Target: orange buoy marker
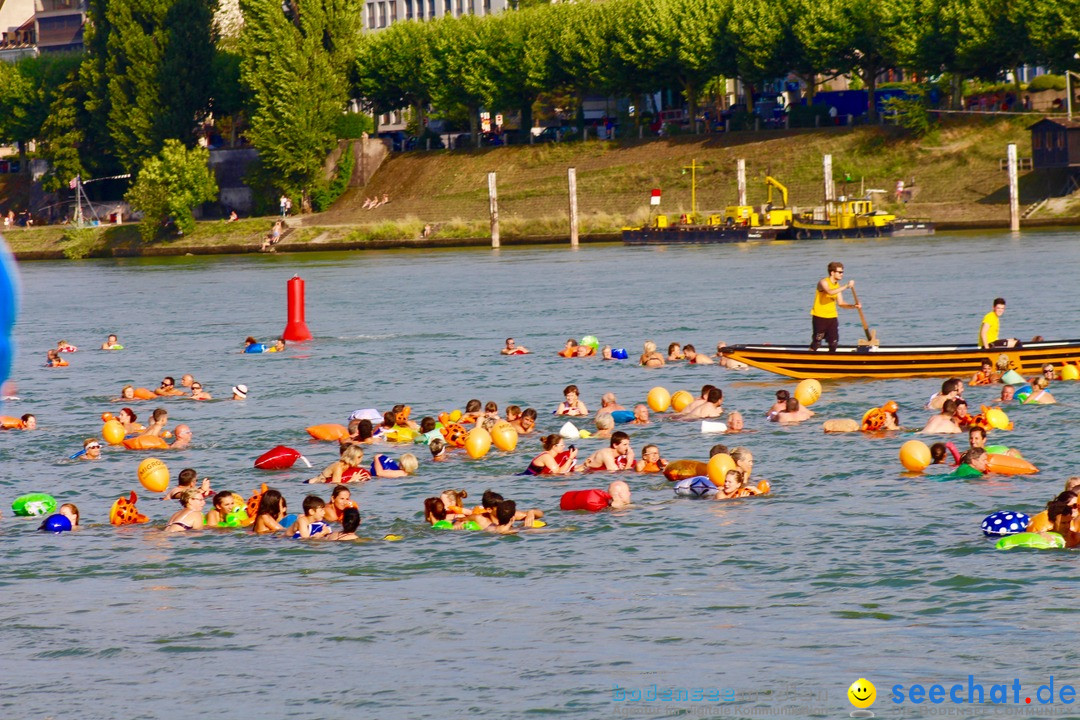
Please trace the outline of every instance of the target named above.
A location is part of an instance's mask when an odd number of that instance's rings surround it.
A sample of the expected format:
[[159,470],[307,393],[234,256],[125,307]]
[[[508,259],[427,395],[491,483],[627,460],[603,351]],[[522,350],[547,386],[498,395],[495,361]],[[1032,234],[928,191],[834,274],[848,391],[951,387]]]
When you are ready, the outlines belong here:
[[671,407],[675,412],[680,413],[689,405],[693,402],[693,396],[687,390],[680,390],[671,395]]
[[465,442],[465,448],[468,455],[473,459],[478,459],[484,457],[490,449],[492,442],[492,437],[489,432],[481,427],[475,427],[467,434]]
[[104,423],[101,433],[104,440],[111,445],[120,445],[125,438],[125,433],[124,426],[118,421],[114,419],[110,419]]
[[169,470],[164,462],[155,458],[147,458],[141,462],[138,468],[137,475],[140,482],[148,491],[160,493],[165,491],[169,484]]
[[287,325],[281,337],[288,342],[300,342],[312,339],[312,335],[307,327],[305,317],[305,283],[298,275],[294,275],[287,283]]
[[801,381],[797,386],[794,393],[794,396],[802,406],[809,406],[815,403],[821,395],[822,391],[821,383],[817,380],[812,378],[808,378]]
[[509,452],[515,449],[519,439],[517,431],[510,423],[504,421],[495,425],[490,432],[494,445],[500,450]]
[[653,411],[658,413],[667,411],[671,404],[671,396],[668,390],[660,386],[651,389],[647,396],[647,404]]
[[724,453],[720,453],[711,457],[707,464],[707,474],[709,479],[719,487],[724,483],[728,470],[737,469],[737,465],[730,455]]
[[899,459],[906,470],[913,472],[920,472],[926,469],[931,463],[932,458],[929,447],[921,441],[917,440],[909,440],[902,445],[899,452]]

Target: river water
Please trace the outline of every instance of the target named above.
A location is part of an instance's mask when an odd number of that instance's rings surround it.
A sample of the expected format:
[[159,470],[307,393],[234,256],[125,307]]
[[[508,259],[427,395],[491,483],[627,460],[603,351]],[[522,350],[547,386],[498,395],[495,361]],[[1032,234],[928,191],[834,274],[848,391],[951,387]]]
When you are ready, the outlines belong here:
[[[633,714],[842,717],[850,711],[846,689],[859,676],[876,683],[878,717],[899,717],[888,688],[899,684],[1021,681],[1028,695],[1049,679],[1076,684],[1074,552],[997,552],[979,530],[980,519],[996,509],[1038,511],[1080,465],[1076,383],[1055,383],[1056,406],[1007,408],[1018,429],[992,438],[1019,448],[1043,470],[1036,476],[944,483],[902,473],[896,450],[909,437],[825,436],[820,419],[852,416],[894,398],[904,426],[921,427],[938,379],[827,382],[813,422],[781,428],[762,418],[776,390],[795,383],[762,372],[676,365],[649,371],[628,363],[555,357],[566,338],[591,334],[636,356],[646,339],[712,348],[718,342],[806,343],[812,287],[830,260],[842,260],[879,335],[888,344],[971,342],[995,295],[1008,298],[1002,335],[1080,338],[1079,236],[1075,231],[679,248],[562,247],[27,263],[14,376],[20,400],[4,403],[4,415],[37,414],[39,431],[0,433],[0,668],[0,717],[163,718],[193,711],[276,718],[606,717]],[[656,442],[667,459],[704,458],[715,441],[748,446],[756,455],[755,475],[772,481],[773,496],[725,503],[676,499],[662,478],[630,475],[635,504],[628,510],[587,515],[557,510],[565,490],[604,486],[612,477],[517,477],[539,447],[537,436],[523,438],[516,451],[432,465],[424,447],[417,476],[353,486],[366,543],[301,543],[237,532],[165,537],[160,529],[177,506],[142,492],[134,472],[142,455],[109,449],[98,464],[65,460],[102,427],[99,418],[125,383],[147,386],[188,371],[220,398],[238,381],[251,389],[246,403],[165,400],[171,420],[194,428],[192,448],[163,455],[173,473],[187,466],[246,496],[266,481],[297,509],[308,489],[305,469],[268,473],[252,468],[252,459],[278,443],[300,448],[318,468],[336,459],[336,447],[308,440],[304,426],[345,420],[352,409],[409,403],[417,417],[463,406],[470,397],[538,408],[544,432],[562,424],[550,415],[567,383],[577,383],[591,409],[608,390],[629,407],[656,385],[694,391],[707,382],[724,388],[727,408],[744,411],[748,433],[725,438],[700,434],[697,425],[664,420],[631,431],[634,449]],[[422,499],[450,487],[465,487],[476,502],[487,487],[548,512],[548,528],[512,536],[430,531],[421,520]],[[243,337],[272,338],[285,326],[285,281],[297,272],[306,280],[311,343],[274,355],[241,355]],[[81,508],[85,529],[60,535],[35,533],[36,519],[11,517],[10,501],[27,492],[48,492]],[[151,525],[115,529],[106,523],[109,505],[135,488]],[[61,338],[82,347],[66,369],[43,369],[44,353]],[[506,359],[497,353],[507,335],[536,352]],[[854,312],[843,314],[841,340],[851,343],[862,333]],[[115,331],[127,349],[109,354],[91,349]],[[973,409],[997,394],[994,388],[970,388]],[[649,700],[681,688],[687,700]]]

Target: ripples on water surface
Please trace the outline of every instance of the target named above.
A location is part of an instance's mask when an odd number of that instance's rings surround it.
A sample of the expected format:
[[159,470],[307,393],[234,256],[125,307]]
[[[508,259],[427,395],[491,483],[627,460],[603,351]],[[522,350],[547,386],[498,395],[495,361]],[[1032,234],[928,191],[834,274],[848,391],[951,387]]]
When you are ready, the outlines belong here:
[[[6,509],[0,525],[0,715],[7,717],[175,717],[178,702],[252,718],[614,716],[613,687],[733,687],[743,700],[731,713],[759,716],[788,703],[761,695],[797,683],[826,717],[847,714],[846,685],[862,675],[877,683],[881,716],[892,683],[960,682],[971,672],[991,682],[1074,682],[1076,606],[1076,553],[996,553],[977,528],[982,516],[1001,508],[1037,511],[1077,469],[1077,384],[1054,384],[1059,406],[1010,409],[1018,428],[1006,438],[1044,470],[1035,477],[944,484],[901,474],[896,450],[907,437],[825,437],[818,421],[784,429],[762,421],[776,389],[794,384],[761,372],[675,366],[652,372],[627,363],[555,358],[566,337],[593,334],[636,355],[642,342],[806,342],[811,289],[830,259],[843,259],[873,325],[886,343],[971,342],[994,295],[1008,298],[1003,333],[1080,338],[1076,233],[1040,233],[1014,240],[1005,235],[673,249],[606,247],[373,253],[24,264],[16,380],[21,401],[5,404],[4,414],[37,413],[42,430],[0,435],[0,501],[38,490],[78,503],[89,526],[77,534],[45,536]],[[155,525],[116,529],[102,523],[113,499],[137,487],[135,455],[111,450],[95,465],[62,460],[100,430],[99,416],[124,383],[155,387],[162,376],[191,372],[220,398],[238,381],[251,388],[247,403],[167,401],[171,421],[193,426],[193,448],[166,457],[174,475],[188,465],[246,496],[263,480],[282,490],[295,510],[306,493],[303,469],[266,474],[251,468],[253,458],[278,442],[302,449],[318,467],[335,459],[335,448],[306,440],[305,425],[343,421],[354,408],[410,403],[416,417],[462,406],[470,397],[537,408],[547,432],[564,384],[577,383],[592,410],[609,389],[629,406],[656,384],[694,391],[708,381],[724,387],[727,409],[743,410],[750,433],[725,441],[751,447],[757,474],[773,481],[774,497],[725,503],[675,500],[666,481],[630,476],[636,503],[629,511],[588,516],[557,511],[561,492],[608,483],[606,476],[568,479],[514,477],[538,448],[524,437],[517,452],[433,466],[424,447],[417,477],[353,486],[368,537],[403,534],[401,543],[303,544],[238,534],[164,537],[158,529],[177,506],[146,496],[139,503]],[[488,487],[549,512],[549,531],[509,537],[428,531],[420,520],[421,499],[449,487],[466,487],[475,500]],[[857,417],[869,406],[896,399],[905,425],[920,426],[938,379],[827,383],[817,409],[822,417]],[[295,272],[305,277],[313,342],[280,355],[244,356],[237,350],[247,334],[269,339],[284,327],[284,282]],[[718,437],[700,435],[696,425],[662,422],[631,431],[635,449],[655,441],[669,459],[704,456]],[[62,338],[89,350],[113,331],[128,348],[118,353],[78,352],[66,370],[42,370],[45,351]],[[537,354],[503,359],[496,351],[511,334]],[[846,313],[841,332],[848,343],[860,335],[856,314]],[[718,704],[667,703],[699,712],[719,712]],[[985,402],[997,391],[973,387],[968,397]]]

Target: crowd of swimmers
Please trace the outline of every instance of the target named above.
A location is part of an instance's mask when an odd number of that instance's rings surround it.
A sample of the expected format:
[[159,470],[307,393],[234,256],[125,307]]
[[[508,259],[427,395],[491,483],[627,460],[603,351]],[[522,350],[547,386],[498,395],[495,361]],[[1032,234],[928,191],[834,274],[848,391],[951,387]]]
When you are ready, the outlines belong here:
[[[383,414],[356,414],[348,420],[348,436],[340,441],[338,458],[305,483],[333,485],[329,501],[313,494],[303,498],[302,512],[290,517],[282,492],[271,488],[261,494],[251,516],[239,525],[257,534],[279,533],[301,539],[356,540],[361,515],[348,486],[380,478],[400,478],[416,474],[421,462],[413,452],[405,452],[395,459],[370,447],[390,439],[401,427],[408,427],[417,444],[427,445],[432,462],[444,462],[455,448],[438,429],[444,418],[422,417],[418,422],[408,417],[408,407],[399,404]],[[619,423],[640,427],[652,424],[648,404],[621,405],[614,393],[602,393],[596,413],[589,410],[576,384],[565,386],[562,399],[550,413],[579,419],[593,415],[593,438],[608,440],[607,445],[582,456],[562,433],[539,436],[539,452],[533,456],[521,475],[569,475],[573,473],[662,473],[669,464],[656,444],[645,444],[637,456],[628,433],[615,429]],[[526,509],[490,489],[483,494],[481,504],[467,508],[465,490],[451,489],[424,500],[423,519],[435,529],[479,530],[503,534],[544,526],[542,509]],[[968,433],[968,447],[961,450],[949,441],[931,445],[932,461],[987,472],[986,430],[968,410],[962,378],[949,378],[925,405],[934,412],[920,432],[931,434]],[[169,518],[165,531],[174,533],[238,525],[230,520],[244,503],[234,491],[215,492],[206,478],[199,485],[194,469],[185,469],[164,496],[182,507]],[[510,405],[501,414],[497,402],[474,399],[468,402],[459,423],[493,430],[499,423],[508,423],[521,437],[537,434],[537,409]],[[192,430],[183,423],[168,431],[168,410],[159,407],[150,413],[148,425],[139,424],[136,412],[126,404],[114,417],[128,437],[175,438],[170,449],[188,448]],[[728,433],[740,433],[745,426],[741,412],[725,412],[723,390],[709,383],[681,411],[665,415],[665,420],[726,419]],[[657,368],[671,363],[746,367],[723,356],[724,343],[718,343],[715,357],[698,353],[692,344],[671,343],[664,355],[652,341],[644,343],[640,365]],[[745,448],[716,445],[709,454],[729,453],[737,465],[726,473],[713,497],[720,500],[746,497],[762,491],[749,484],[754,456]],[[167,375],[152,392],[126,385],[115,402],[160,398],[214,399],[208,390],[190,374],[182,374],[179,382]],[[1064,492],[1051,501],[1042,517],[1032,524],[1060,531],[1066,521],[1078,525],[1066,538],[1069,546],[1080,545],[1080,521],[1077,517],[1076,498],[1080,480],[1072,477]],[[779,390],[764,416],[772,422],[795,424],[811,419],[816,414],[786,390]],[[1058,376],[1050,364],[1026,387],[1022,402],[1043,404],[1055,402],[1047,387]],[[987,360],[966,384],[976,386],[1000,383],[1006,369]],[[630,486],[622,479],[606,485],[612,510],[631,506]],[[901,430],[897,403],[890,401],[878,408],[882,422],[874,430]],[[559,356],[584,357],[596,355],[596,346],[570,339]],[[95,461],[102,457],[103,444],[95,438],[86,439],[79,460]],[[62,340],[48,355],[52,364],[77,348]],[[502,355],[524,355],[532,352],[507,337]],[[37,418],[26,413],[9,427],[34,430]],[[249,394],[246,384],[232,386],[230,400],[245,400]],[[100,348],[105,351],[123,349],[116,335],[110,335]],[[78,527],[78,508],[66,503],[60,510]],[[1012,402],[1016,387],[1003,384],[1000,402]],[[598,356],[610,359],[615,351],[606,345]],[[283,341],[266,347],[283,350]],[[245,349],[257,342],[248,337]]]

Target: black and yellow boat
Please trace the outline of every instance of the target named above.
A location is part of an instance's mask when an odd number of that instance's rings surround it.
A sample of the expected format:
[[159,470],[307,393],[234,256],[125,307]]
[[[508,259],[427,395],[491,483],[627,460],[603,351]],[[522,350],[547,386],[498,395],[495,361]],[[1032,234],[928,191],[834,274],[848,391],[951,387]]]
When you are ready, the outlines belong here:
[[867,197],[860,199],[841,198],[838,202],[828,201],[825,206],[809,211],[796,213],[792,219],[789,234],[795,239],[845,239],[867,237],[921,236],[934,234],[935,226],[928,220],[899,218],[894,214],[876,210],[871,199]]
[[812,351],[805,347],[765,345],[734,345],[723,348],[724,356],[763,370],[794,378],[843,378],[847,377],[890,378],[949,376],[968,378],[980,369],[983,359],[990,359],[996,366],[1003,355],[1008,359],[1009,367],[1023,375],[1038,373],[1045,363],[1057,365],[1080,363],[1080,339],[1024,343],[1021,347],[984,349],[973,345],[939,346],[879,346],[839,347],[834,353],[824,349]]

